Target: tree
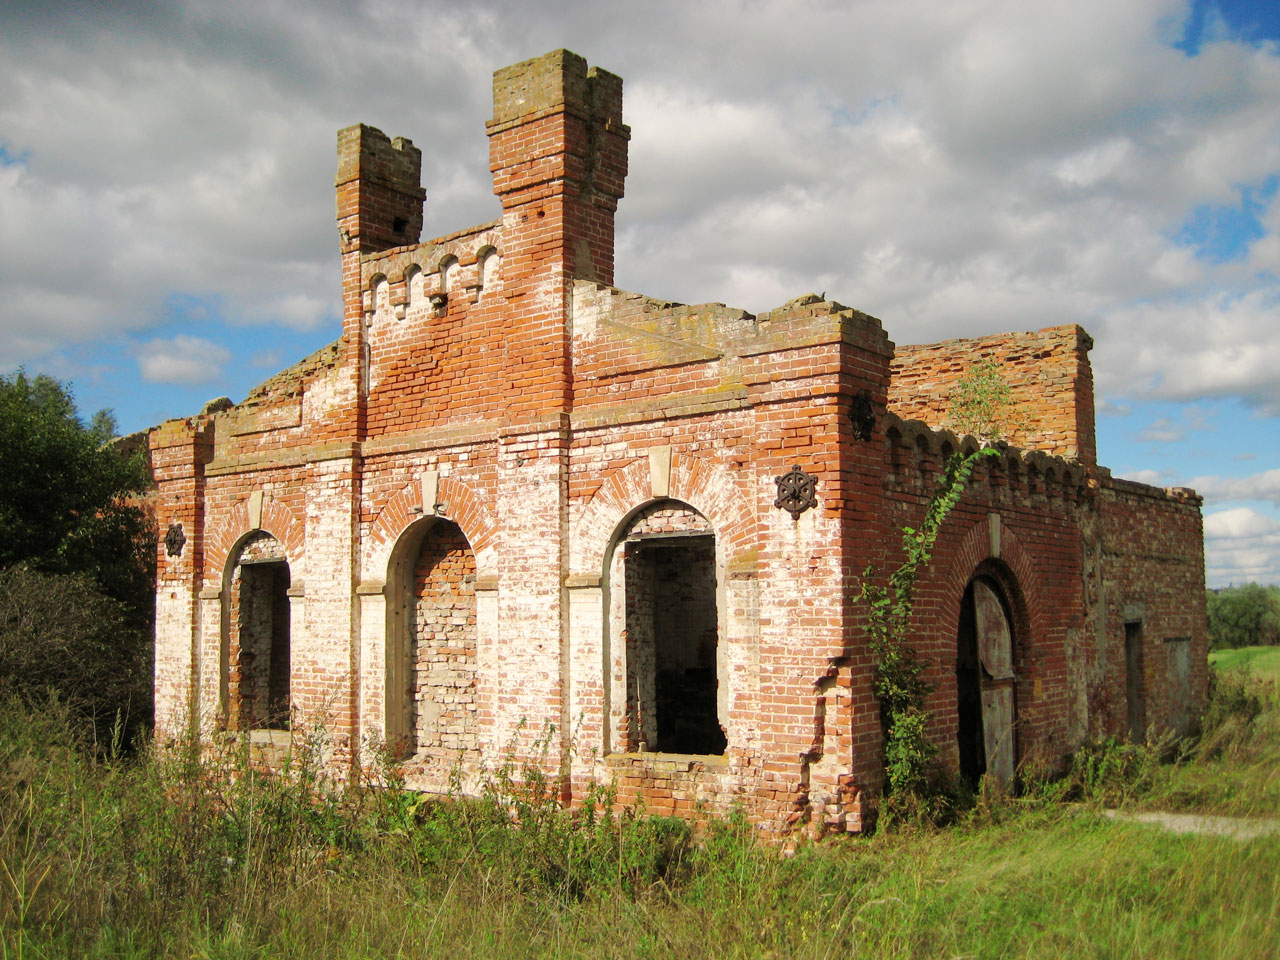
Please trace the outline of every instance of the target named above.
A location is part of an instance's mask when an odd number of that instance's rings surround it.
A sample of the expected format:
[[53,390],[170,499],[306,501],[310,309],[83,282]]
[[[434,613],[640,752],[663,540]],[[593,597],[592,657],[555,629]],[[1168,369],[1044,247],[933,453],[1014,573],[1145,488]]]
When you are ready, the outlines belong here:
[[1207,592],[1207,604],[1209,639],[1211,649],[1232,648],[1245,646],[1275,644],[1280,641],[1280,587],[1249,583],[1236,587],[1230,587],[1220,590]]
[[[0,574],[0,683],[30,696],[52,689],[93,717],[126,710],[135,717],[146,713],[136,701],[146,670],[145,656],[152,626],[155,543],[150,521],[139,500],[151,482],[141,453],[123,457],[108,442],[115,433],[115,420],[107,410],[98,412],[87,427],[78,417],[72,395],[63,384],[45,375],[30,378],[22,372],[0,379]],[[124,675],[105,678],[98,668],[105,665]]]
[[105,444],[114,432],[114,419],[108,411],[99,411],[88,428],[79,420],[70,392],[59,382],[45,375],[28,378],[21,372],[11,377],[0,377],[0,570],[21,562],[46,573],[85,573],[111,597],[127,605],[133,615],[146,617],[145,609],[150,606],[154,547],[146,514],[135,498],[149,487],[147,468],[140,455],[122,457]]

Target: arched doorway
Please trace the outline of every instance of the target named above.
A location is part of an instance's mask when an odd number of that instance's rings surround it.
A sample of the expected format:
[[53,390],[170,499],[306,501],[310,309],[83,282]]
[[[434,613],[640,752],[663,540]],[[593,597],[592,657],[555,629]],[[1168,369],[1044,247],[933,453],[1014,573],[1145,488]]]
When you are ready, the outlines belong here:
[[291,712],[290,568],[281,543],[268,533],[258,529],[243,540],[227,573],[224,643],[223,690],[227,727],[231,730],[288,730]]
[[609,672],[622,675],[612,701],[623,710],[614,719],[613,749],[703,755],[723,755],[727,745],[722,717],[724,697],[720,686],[719,609],[715,534],[705,517],[691,506],[675,500],[663,500],[641,509],[621,531],[609,563],[610,631],[616,666]]
[[387,744],[397,756],[427,754],[451,762],[476,747],[477,687],[477,638],[476,559],[469,542],[457,524],[443,518],[425,518],[408,529],[393,552],[389,580],[387,651]]
[[977,576],[968,583],[962,602],[958,634],[956,672],[958,721],[957,732],[961,777],[974,786],[985,773],[1004,784],[1012,783],[1017,760],[1015,731],[1016,705],[1012,618],[1009,604],[999,583],[990,576]]

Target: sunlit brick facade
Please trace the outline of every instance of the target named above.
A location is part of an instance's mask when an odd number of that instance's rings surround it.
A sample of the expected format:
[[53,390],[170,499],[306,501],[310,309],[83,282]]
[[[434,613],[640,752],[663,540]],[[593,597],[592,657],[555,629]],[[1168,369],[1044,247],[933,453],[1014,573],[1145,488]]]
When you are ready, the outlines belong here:
[[[878,319],[810,295],[758,316],[718,304],[678,305],[614,288],[614,217],[628,167],[621,80],[563,50],[497,72],[488,137],[499,219],[424,242],[419,150],[363,125],[338,133],[337,209],[345,317],[340,340],[255,389],[243,402],[158,426],[149,436],[162,531],[182,529],[158,557],[156,680],[158,733],[248,736],[269,760],[301,734],[323,729],[335,772],[389,753],[415,788],[472,790],[513,751],[561,777],[570,800],[597,780],[652,812],[724,811],[737,804],[765,829],[861,830],[881,787],[880,724],[857,591],[862,572],[899,563],[902,527],[918,524],[948,454],[975,444],[944,429],[949,388],[979,358],[997,359],[1025,416],[1011,446],[980,464],[919,582],[914,638],[935,686],[930,702],[942,762],[969,776],[1029,762],[1057,762],[1088,735],[1187,726],[1206,694],[1201,501],[1192,493],[1117,481],[1096,464],[1088,334],[1074,326],[895,350]],[[795,469],[815,481],[786,503],[778,480]]]

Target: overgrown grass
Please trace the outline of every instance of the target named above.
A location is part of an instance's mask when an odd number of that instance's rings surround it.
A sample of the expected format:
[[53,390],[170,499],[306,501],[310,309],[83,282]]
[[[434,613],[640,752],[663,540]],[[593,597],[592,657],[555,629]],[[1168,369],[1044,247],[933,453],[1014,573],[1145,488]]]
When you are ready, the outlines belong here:
[[1243,842],[1208,836],[1181,836],[1101,818],[1092,806],[1057,803],[1071,791],[1099,803],[1120,782],[1131,804],[1172,795],[1189,770],[1255,794],[1249,813],[1280,815],[1274,785],[1277,707],[1270,701],[1248,721],[1249,692],[1217,689],[1222,734],[1216,747],[1164,766],[1118,745],[1081,756],[1070,779],[1033,786],[1021,800],[981,803],[948,830],[902,826],[876,836],[804,846],[790,859],[759,843],[741,817],[708,824],[699,843],[683,821],[614,813],[605,787],[574,813],[558,809],[556,784],[512,765],[494,772],[488,795],[478,800],[437,800],[397,789],[332,784],[304,749],[281,775],[256,774],[234,749],[208,763],[178,752],[111,762],[84,750],[56,710],[32,714],[15,701],[0,707],[0,957],[390,958],[447,957],[1006,957],[1254,957],[1272,955],[1280,938],[1280,837]]
[[1075,755],[1067,778],[1040,786],[1046,794],[1065,799],[1082,799],[1102,806],[1251,817],[1280,817],[1280,699],[1274,682],[1246,671],[1210,669],[1210,704],[1201,719],[1201,735],[1183,742],[1167,735],[1136,744],[1114,739],[1084,745]]

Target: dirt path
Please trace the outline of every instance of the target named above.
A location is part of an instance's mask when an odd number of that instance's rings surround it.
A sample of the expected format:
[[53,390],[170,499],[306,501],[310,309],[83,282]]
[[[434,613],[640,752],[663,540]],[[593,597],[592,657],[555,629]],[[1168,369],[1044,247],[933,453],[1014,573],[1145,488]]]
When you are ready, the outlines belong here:
[[1152,812],[1132,812],[1107,809],[1102,813],[1109,818],[1125,821],[1158,825],[1176,833],[1192,833],[1217,835],[1239,840],[1248,840],[1264,836],[1280,836],[1280,820],[1207,815]]

